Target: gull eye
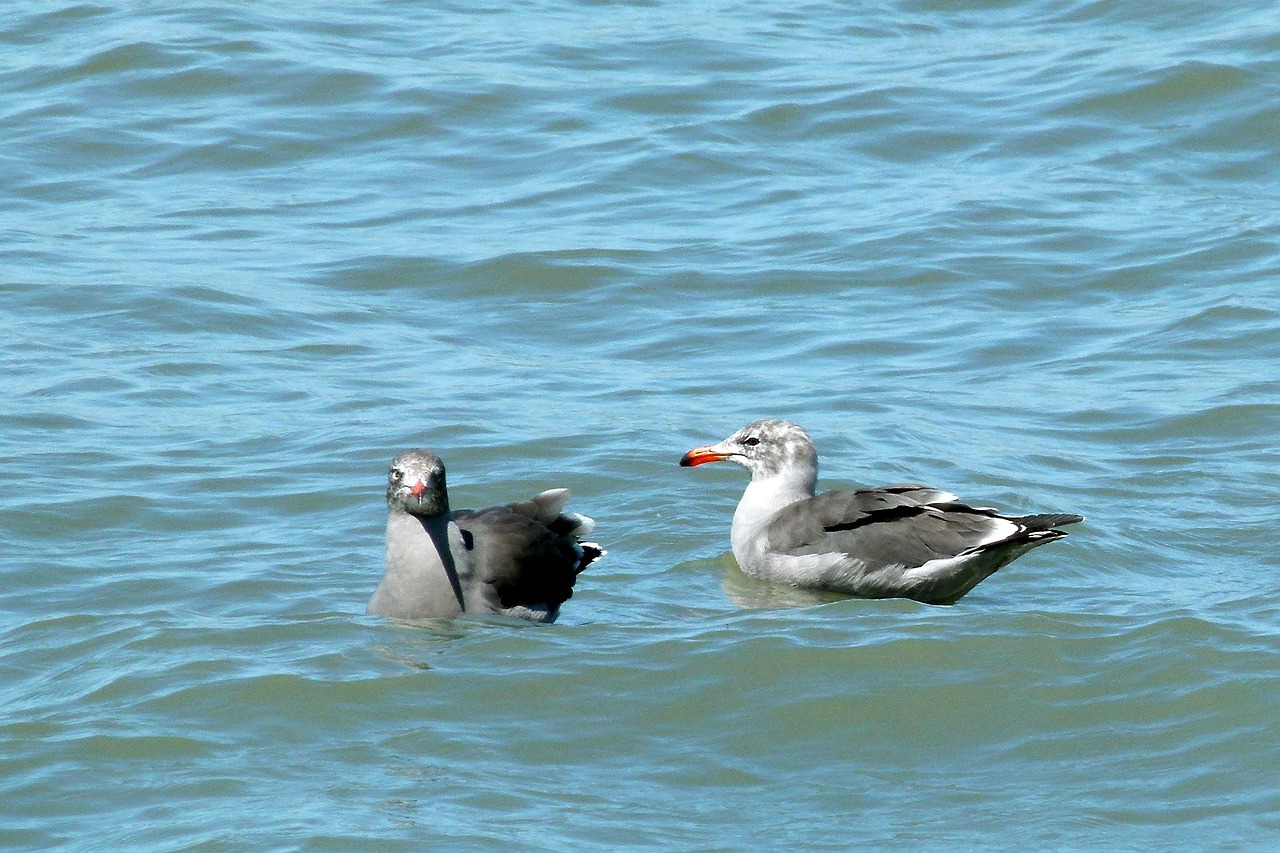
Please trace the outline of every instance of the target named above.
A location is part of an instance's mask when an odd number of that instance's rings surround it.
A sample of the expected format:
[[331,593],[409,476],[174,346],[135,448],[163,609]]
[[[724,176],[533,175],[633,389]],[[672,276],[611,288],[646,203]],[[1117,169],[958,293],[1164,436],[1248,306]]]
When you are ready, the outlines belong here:
[[391,480],[396,482],[400,481],[403,477],[403,473],[400,469],[392,468],[389,473]]
[[753,447],[757,446],[760,442],[760,438],[752,436],[743,440],[742,444],[748,447]]

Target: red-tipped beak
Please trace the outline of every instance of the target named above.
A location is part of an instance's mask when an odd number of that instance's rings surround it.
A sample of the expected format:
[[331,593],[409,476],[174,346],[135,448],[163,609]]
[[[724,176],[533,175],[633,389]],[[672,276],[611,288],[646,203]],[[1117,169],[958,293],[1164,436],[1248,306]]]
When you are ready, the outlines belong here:
[[715,450],[709,447],[700,447],[688,451],[680,460],[679,465],[682,467],[695,467],[702,464],[722,461],[729,458],[729,455]]
[[426,485],[424,481],[418,479],[410,489],[410,493],[415,499],[420,497],[426,490]]

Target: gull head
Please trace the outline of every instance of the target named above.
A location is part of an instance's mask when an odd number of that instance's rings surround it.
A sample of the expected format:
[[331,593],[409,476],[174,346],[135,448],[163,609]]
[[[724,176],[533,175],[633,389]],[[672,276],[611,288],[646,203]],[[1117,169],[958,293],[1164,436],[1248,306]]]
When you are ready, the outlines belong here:
[[807,478],[816,478],[818,464],[816,450],[807,432],[797,424],[777,419],[763,419],[752,422],[717,444],[695,448],[687,452],[680,460],[680,467],[694,467],[711,462],[732,461],[748,469],[754,479],[766,479],[783,474],[798,475]]
[[417,516],[434,516],[449,511],[444,464],[437,455],[427,450],[411,449],[400,453],[392,460],[388,473],[387,499],[390,509],[398,509]]

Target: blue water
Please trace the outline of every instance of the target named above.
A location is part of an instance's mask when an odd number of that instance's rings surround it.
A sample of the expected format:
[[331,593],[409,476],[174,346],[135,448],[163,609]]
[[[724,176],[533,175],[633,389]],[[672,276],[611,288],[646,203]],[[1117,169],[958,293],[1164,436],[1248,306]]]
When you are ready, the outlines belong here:
[[[939,2],[778,5],[554,2],[482,7],[357,2],[237,4],[10,3],[0,28],[0,682],[0,848],[38,850],[806,849],[825,850],[1262,850],[1280,847],[1280,591],[1280,379],[1280,11],[1251,3]],[[951,608],[805,594],[752,581],[735,568],[727,535],[743,472],[676,468],[679,455],[765,415],[801,422],[818,442],[825,487],[920,480],[1014,512],[1079,512],[1089,518],[1066,539],[1019,559]],[[475,617],[432,628],[391,624],[362,612],[381,571],[384,468],[398,449],[425,445],[445,458],[455,506],[491,505],[566,485],[608,549],[550,628]]]

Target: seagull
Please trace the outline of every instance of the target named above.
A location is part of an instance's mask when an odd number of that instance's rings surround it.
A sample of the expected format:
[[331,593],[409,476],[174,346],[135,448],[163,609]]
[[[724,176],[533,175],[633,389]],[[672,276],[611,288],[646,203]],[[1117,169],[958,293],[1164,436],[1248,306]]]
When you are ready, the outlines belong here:
[[1057,527],[1085,520],[1076,514],[1004,515],[992,508],[963,505],[955,495],[928,486],[909,484],[815,494],[818,465],[816,449],[805,429],[784,420],[765,419],[752,422],[718,444],[695,448],[680,458],[681,468],[728,460],[747,468],[752,476],[734,514],[730,538],[734,555],[745,574],[798,587],[829,590],[863,598],[906,598],[930,604],[952,604],[1001,567],[1036,547],[1068,535]]
[[392,461],[388,474],[385,573],[367,605],[367,613],[404,620],[450,617],[465,613],[499,613],[548,624],[557,618],[561,604],[571,597],[577,575],[606,553],[597,543],[580,540],[592,531],[595,521],[583,515],[561,512],[571,493],[566,489],[549,489],[526,501],[474,511],[450,509],[444,464],[434,452],[416,449],[400,452]]

